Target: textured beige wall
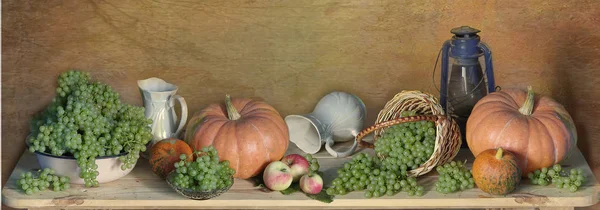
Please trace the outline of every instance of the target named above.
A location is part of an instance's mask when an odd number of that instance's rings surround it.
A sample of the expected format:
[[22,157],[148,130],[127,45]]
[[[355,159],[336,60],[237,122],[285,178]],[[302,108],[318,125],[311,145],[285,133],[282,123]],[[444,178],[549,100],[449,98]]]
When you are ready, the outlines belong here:
[[127,103],[142,104],[136,84],[136,80],[156,76],[179,85],[179,94],[185,97],[192,112],[197,111],[208,104],[222,100],[227,93],[237,96],[262,98],[279,110],[283,115],[309,112],[320,97],[332,90],[341,90],[355,93],[364,100],[369,110],[369,123],[392,95],[406,89],[415,89],[436,93],[432,80],[432,68],[439,49],[444,41],[451,37],[450,29],[464,24],[481,29],[483,40],[491,46],[494,54],[497,84],[503,87],[525,87],[532,84],[539,93],[551,95],[566,106],[576,121],[580,137],[579,145],[594,169],[596,176],[600,176],[600,124],[597,119],[600,114],[600,92],[595,85],[600,84],[600,1],[537,0],[533,1],[372,1],[366,0],[346,1],[334,0],[312,1],[117,1],[2,1],[2,184],[6,179],[24,148],[23,141],[28,132],[27,122],[32,114],[41,109],[51,100],[56,84],[56,77],[60,72],[73,68],[92,72],[93,77],[114,87]]

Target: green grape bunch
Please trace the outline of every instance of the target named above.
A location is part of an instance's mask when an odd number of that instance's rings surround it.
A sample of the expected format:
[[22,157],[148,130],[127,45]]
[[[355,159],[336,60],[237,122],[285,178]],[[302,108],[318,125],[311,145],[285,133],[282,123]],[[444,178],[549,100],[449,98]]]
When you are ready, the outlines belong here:
[[582,168],[573,168],[567,172],[560,164],[556,164],[549,168],[543,168],[536,170],[527,174],[532,184],[545,186],[553,184],[559,189],[566,189],[572,192],[576,192],[587,180]]
[[[385,130],[385,132],[374,144],[377,155],[383,158],[383,162],[386,169],[396,171],[409,171],[417,168],[430,159],[434,151],[436,135],[436,128],[434,122],[426,121],[419,121],[417,122],[409,122],[391,126]],[[411,116],[415,116],[417,112],[411,111],[405,111],[401,113],[401,117]]]
[[178,188],[190,189],[194,191],[203,191],[203,192],[216,190],[225,188],[232,185],[232,178],[235,173],[235,170],[231,168],[228,160],[220,161],[217,150],[212,145],[207,147],[203,147],[201,151],[194,152],[197,156],[195,161],[187,162],[185,161],[187,157],[185,154],[181,154],[179,162],[174,163],[175,171],[174,170],[175,175],[169,180]]
[[382,163],[378,157],[370,156],[364,153],[359,153],[353,157],[350,161],[346,162],[337,172],[337,176],[332,182],[332,186],[325,191],[329,195],[344,195],[353,191],[364,191],[364,198],[380,197],[384,195],[392,196],[400,192],[407,192],[409,196],[423,196],[425,187],[418,185],[416,178],[407,176],[406,172],[389,170],[382,165]]
[[319,171],[320,167],[319,162],[318,164],[318,159],[313,157],[311,154],[307,154],[303,157],[309,162],[309,173],[317,173]]
[[81,170],[79,175],[84,181],[86,187],[95,187],[99,185],[96,179],[99,174],[95,160],[99,157],[122,155],[118,158],[123,162],[121,169],[125,170],[133,167],[142,152],[146,150],[146,145],[152,138],[150,125],[153,121],[144,116],[145,108],[122,103],[118,94],[109,85],[98,82],[90,81],[90,75],[86,72],[72,70],[62,73],[59,77],[55,96],[50,104],[40,113],[33,118],[30,125],[31,129],[31,137],[29,141],[29,151],[51,154],[57,156],[70,156],[75,158]]
[[475,185],[471,170],[469,170],[463,162],[452,161],[443,165],[436,167],[436,170],[439,174],[438,180],[435,184],[435,188],[437,192],[445,194],[452,193],[469,189],[474,188]]
[[[408,176],[408,171],[418,168],[430,158],[434,151],[436,134],[435,123],[427,121],[418,121],[399,124],[388,127],[382,135],[374,144],[377,156],[372,157],[363,153],[355,155],[351,161],[345,163],[343,168],[339,169],[336,177],[333,181],[332,186],[326,191],[330,195],[343,195],[353,191],[364,191],[365,198],[379,197],[385,195],[391,196],[401,192],[407,192],[409,196],[422,196],[424,193],[424,188],[417,183],[416,178]],[[414,116],[417,114],[415,111],[402,111],[401,117]]]
[[70,188],[70,179],[66,176],[61,176],[55,175],[55,171],[49,168],[42,169],[38,170],[36,174],[29,172],[25,172],[21,173],[19,179],[17,179],[17,186],[22,190],[28,195],[42,191],[52,188],[53,191],[60,191],[65,190]]

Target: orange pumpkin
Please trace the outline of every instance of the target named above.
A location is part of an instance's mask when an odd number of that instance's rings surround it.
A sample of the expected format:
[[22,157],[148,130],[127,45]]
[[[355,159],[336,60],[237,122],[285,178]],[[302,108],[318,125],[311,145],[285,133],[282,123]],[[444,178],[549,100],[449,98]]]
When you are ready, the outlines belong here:
[[181,154],[185,154],[187,156],[186,161],[190,163],[193,159],[192,156],[193,152],[191,148],[187,143],[183,141],[178,139],[171,138],[162,140],[153,145],[151,151],[149,161],[152,167],[153,172],[159,176],[164,179],[174,169],[174,163],[180,161]]
[[221,160],[229,160],[231,168],[235,169],[234,177],[244,179],[250,178],[260,174],[269,163],[281,159],[287,150],[289,142],[289,134],[287,126],[278,111],[268,104],[262,101],[247,99],[231,99],[228,94],[224,104],[212,104],[205,108],[191,117],[186,128],[185,139],[188,144],[195,150],[200,150],[204,147],[211,145],[216,149]]
[[500,147],[512,152],[519,158],[520,168],[523,176],[538,169],[551,166],[565,159],[571,150],[576,147],[577,139],[577,133],[572,118],[562,105],[551,98],[543,96],[536,96],[530,86],[527,91],[512,89],[495,92],[482,98],[475,106],[467,122],[466,131],[466,139],[470,150],[476,156],[483,151]]
[[479,154],[473,162],[472,171],[474,181],[478,188],[485,192],[496,195],[505,195],[515,190],[521,179],[521,172],[518,163],[518,159],[511,152],[502,150],[504,149],[500,148],[496,149],[488,149]]

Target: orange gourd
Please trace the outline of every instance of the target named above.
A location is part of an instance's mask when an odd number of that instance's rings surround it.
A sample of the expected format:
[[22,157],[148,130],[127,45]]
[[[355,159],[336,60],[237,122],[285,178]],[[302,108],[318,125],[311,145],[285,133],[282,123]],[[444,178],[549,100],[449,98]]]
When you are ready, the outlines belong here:
[[466,131],[466,139],[470,150],[476,156],[488,149],[492,149],[501,147],[514,153],[519,160],[522,176],[541,168],[548,167],[560,162],[568,156],[570,151],[576,147],[577,135],[573,120],[565,108],[550,97],[535,95],[530,86],[527,91],[512,89],[495,92],[484,97],[475,105],[467,122]]
[[518,159],[510,151],[505,151],[501,148],[496,149],[489,149],[477,155],[472,167],[472,172],[474,181],[478,188],[485,192],[495,195],[505,195],[515,190],[521,179],[521,172],[518,163]]
[[189,162],[193,160],[192,156],[193,152],[191,148],[187,143],[183,141],[178,139],[171,138],[169,139],[164,139],[160,141],[153,145],[151,149],[149,161],[152,167],[153,172],[159,176],[164,179],[174,169],[174,163],[180,161],[181,154],[185,154],[187,156],[186,161]]
[[185,139],[188,144],[195,150],[200,150],[204,147],[211,145],[216,149],[221,160],[229,160],[231,168],[235,169],[234,177],[244,179],[250,178],[260,174],[269,163],[281,159],[287,150],[289,142],[289,133],[288,128],[278,111],[268,104],[262,101],[243,98],[237,98],[231,99],[228,94],[224,104],[212,104],[203,109],[191,117],[186,128]]

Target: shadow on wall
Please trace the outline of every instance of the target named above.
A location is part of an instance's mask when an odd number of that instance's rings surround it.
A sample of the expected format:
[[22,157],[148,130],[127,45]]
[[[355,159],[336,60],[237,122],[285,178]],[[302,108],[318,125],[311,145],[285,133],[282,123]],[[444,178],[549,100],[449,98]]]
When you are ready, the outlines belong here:
[[[577,130],[578,140],[577,145],[584,155],[588,155],[592,153],[593,148],[589,141],[582,141],[582,139],[590,139],[589,133],[586,127],[580,122],[593,122],[593,119],[581,119],[591,117],[587,112],[594,106],[586,106],[586,100],[593,100],[593,98],[600,97],[599,91],[594,91],[593,86],[594,80],[591,74],[593,70],[592,66],[593,60],[599,56],[597,52],[594,52],[594,46],[589,44],[593,40],[597,38],[586,29],[574,26],[557,30],[561,32],[557,40],[551,43],[556,46],[551,48],[556,52],[550,61],[553,68],[551,71],[553,76],[551,85],[551,96],[565,107],[573,119]],[[572,72],[578,72],[576,75]]]

